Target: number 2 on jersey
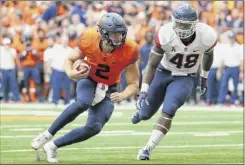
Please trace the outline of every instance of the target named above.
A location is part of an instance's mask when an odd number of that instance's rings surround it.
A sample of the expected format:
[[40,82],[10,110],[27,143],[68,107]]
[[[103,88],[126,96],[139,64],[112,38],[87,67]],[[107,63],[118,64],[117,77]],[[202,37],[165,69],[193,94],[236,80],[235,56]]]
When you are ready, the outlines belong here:
[[95,75],[103,79],[108,79],[109,77],[102,74],[105,73],[110,72],[110,67],[108,65],[102,64],[98,64],[98,67],[100,68],[96,69]]
[[[184,68],[190,68],[196,65],[199,55],[200,54],[190,54],[192,55],[187,55],[186,58],[186,62],[184,64]],[[184,55],[182,54],[178,54],[180,53],[176,54],[174,57],[173,56],[170,60],[171,63],[176,64],[176,67],[180,69],[182,67],[183,63]]]

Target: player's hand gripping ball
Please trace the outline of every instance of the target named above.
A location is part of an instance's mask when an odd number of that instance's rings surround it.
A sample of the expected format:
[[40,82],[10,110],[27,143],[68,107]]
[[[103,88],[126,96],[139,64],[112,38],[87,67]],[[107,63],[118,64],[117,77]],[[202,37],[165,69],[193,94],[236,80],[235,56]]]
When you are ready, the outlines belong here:
[[75,81],[85,78],[89,75],[90,69],[91,68],[89,63],[85,60],[82,59],[75,61],[72,66],[72,70],[69,72],[67,74],[69,78]]

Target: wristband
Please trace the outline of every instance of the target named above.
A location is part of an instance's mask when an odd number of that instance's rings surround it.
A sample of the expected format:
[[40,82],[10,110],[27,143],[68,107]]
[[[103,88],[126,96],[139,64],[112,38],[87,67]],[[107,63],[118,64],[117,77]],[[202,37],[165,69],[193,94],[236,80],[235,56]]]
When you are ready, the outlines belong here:
[[149,88],[149,84],[145,83],[143,83],[141,88],[141,92],[147,92],[148,88]]
[[200,72],[201,77],[207,78],[209,73],[209,71],[204,71],[202,68],[201,70],[201,74]]

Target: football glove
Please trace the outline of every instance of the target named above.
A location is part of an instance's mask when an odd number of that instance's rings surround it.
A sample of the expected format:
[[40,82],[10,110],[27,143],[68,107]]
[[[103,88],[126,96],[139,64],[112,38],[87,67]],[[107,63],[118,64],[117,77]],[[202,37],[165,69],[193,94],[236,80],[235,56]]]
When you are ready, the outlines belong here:
[[140,92],[136,102],[136,106],[139,111],[141,108],[141,106],[144,100],[148,97],[148,93],[146,92]]
[[202,77],[200,78],[201,80],[200,79],[200,84],[201,85],[197,86],[197,90],[199,91],[200,95],[202,95],[206,93],[207,89],[207,78]]

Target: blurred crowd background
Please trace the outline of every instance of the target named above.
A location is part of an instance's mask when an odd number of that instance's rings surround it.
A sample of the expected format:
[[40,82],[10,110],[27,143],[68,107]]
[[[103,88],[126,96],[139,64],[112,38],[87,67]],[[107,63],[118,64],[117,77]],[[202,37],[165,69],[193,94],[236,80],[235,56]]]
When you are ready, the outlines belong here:
[[[0,46],[1,50],[0,59],[0,65],[1,73],[0,78],[2,102],[51,102],[57,105],[62,99],[66,105],[75,97],[75,92],[76,82],[64,77],[63,63],[69,51],[76,46],[76,39],[82,32],[88,28],[96,28],[97,22],[102,15],[107,12],[115,12],[120,14],[125,20],[128,27],[128,32],[127,37],[133,39],[139,44],[141,61],[139,65],[140,71],[144,69],[147,63],[150,50],[153,44],[155,32],[163,25],[171,20],[172,11],[182,3],[190,2],[198,11],[200,21],[208,24],[214,28],[218,34],[219,38],[217,46],[215,48],[215,60],[208,78],[208,83],[209,87],[206,96],[200,97],[194,88],[193,93],[187,104],[225,105],[229,106],[231,104],[239,106],[243,106],[244,102],[243,81],[244,83],[243,68],[243,50],[244,38],[243,34],[244,18],[243,12],[244,8],[244,1],[132,1],[74,1],[70,2],[66,1],[1,1],[0,4],[1,33],[0,38]],[[124,76],[122,72],[121,91],[127,85]],[[55,81],[52,75],[56,75]],[[127,101],[132,102],[134,98]],[[195,83],[198,85],[199,81]]]

